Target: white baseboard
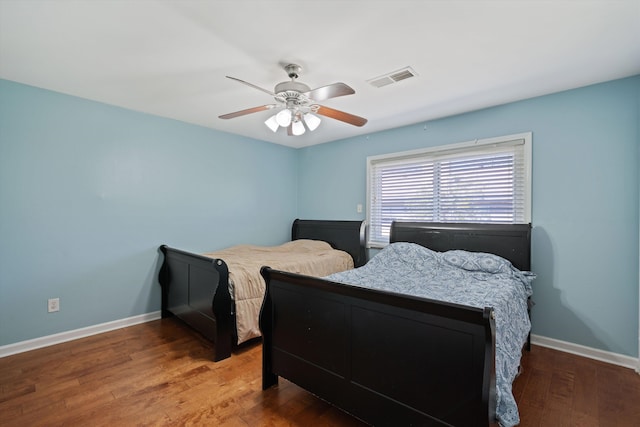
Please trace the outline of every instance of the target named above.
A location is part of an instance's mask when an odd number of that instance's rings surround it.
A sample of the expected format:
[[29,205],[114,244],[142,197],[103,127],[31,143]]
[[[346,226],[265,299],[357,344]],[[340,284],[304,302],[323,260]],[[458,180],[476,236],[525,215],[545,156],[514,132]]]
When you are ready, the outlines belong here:
[[[0,358],[69,341],[151,321],[161,319],[161,311],[157,311],[140,315],[78,329],[11,344],[0,347]],[[532,334],[531,339],[532,344],[541,346],[621,366],[632,369],[640,374],[640,359],[559,340]]]
[[632,369],[640,374],[640,359],[628,356],[567,342],[533,334],[532,333],[531,338],[532,345],[533,344],[573,354]]
[[102,333],[138,324],[160,319],[162,315],[160,311],[153,312],[127,318],[104,323],[87,327],[55,334],[16,343],[3,346],[0,347],[0,358],[12,355],[77,339]]

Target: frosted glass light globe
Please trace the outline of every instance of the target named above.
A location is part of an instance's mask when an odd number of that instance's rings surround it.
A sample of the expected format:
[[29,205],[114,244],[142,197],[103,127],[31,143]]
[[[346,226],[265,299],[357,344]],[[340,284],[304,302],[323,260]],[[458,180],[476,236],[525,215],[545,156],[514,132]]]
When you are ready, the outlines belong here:
[[314,131],[319,125],[321,123],[321,119],[315,115],[311,114],[312,113],[308,113],[304,115],[304,120],[306,124],[310,131]]
[[279,126],[279,125],[276,119],[276,115],[271,115],[264,123],[274,132],[276,132]]
[[292,116],[292,112],[288,109],[284,109],[279,112],[278,112],[276,116],[276,120],[279,125],[283,127],[288,127],[291,123]]
[[297,135],[296,136],[304,134],[306,130],[305,129],[304,124],[300,121],[294,121],[292,125],[292,131],[293,135]]

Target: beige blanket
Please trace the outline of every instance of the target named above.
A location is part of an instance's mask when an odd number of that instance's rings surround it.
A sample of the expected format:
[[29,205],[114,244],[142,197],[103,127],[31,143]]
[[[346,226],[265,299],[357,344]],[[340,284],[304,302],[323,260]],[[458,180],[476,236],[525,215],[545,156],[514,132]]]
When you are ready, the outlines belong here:
[[265,284],[260,272],[261,266],[268,266],[274,269],[320,277],[353,268],[354,264],[351,256],[346,252],[333,249],[328,243],[322,241],[308,240],[295,240],[278,246],[270,247],[247,245],[240,245],[222,250],[203,254],[207,256],[224,260],[228,266],[230,293],[235,302],[238,344],[260,335],[258,322],[260,309],[264,298]]

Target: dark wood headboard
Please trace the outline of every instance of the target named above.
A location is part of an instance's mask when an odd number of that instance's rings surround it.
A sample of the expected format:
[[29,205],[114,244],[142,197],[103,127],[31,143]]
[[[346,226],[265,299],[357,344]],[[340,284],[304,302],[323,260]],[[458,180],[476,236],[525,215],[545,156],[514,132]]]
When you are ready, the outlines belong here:
[[407,222],[394,221],[391,226],[390,242],[413,242],[438,252],[456,249],[474,252],[483,252],[498,255],[510,261],[514,267],[522,271],[528,271],[532,268],[530,264],[531,242],[531,224],[495,224],[461,223]]
[[297,219],[293,222],[292,229],[292,240],[303,239],[321,240],[329,243],[335,249],[343,250],[353,256],[355,268],[366,264],[366,251],[365,247],[366,225],[366,221],[346,221],[324,220],[305,220]]

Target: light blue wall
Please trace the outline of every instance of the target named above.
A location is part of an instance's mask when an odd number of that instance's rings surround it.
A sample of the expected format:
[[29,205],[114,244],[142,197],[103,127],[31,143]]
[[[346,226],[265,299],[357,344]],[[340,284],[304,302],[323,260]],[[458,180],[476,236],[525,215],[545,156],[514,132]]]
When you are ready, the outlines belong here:
[[366,157],[381,154],[531,131],[533,135],[533,206],[532,269],[539,275],[534,285],[533,333],[547,337],[632,356],[638,356],[638,308],[639,158],[640,76],[541,97],[456,116],[299,150],[299,217],[364,219],[366,214],[356,214],[356,204],[366,204]]
[[[237,243],[275,244],[287,241],[297,207],[297,154],[293,149],[223,133],[14,83],[0,80],[0,345],[7,344],[160,310],[160,288],[156,280],[159,259],[158,246],[164,243],[177,247],[197,251],[215,249]],[[53,315],[46,312],[47,298],[59,297],[61,310]]]
[[[631,356],[638,356],[638,228],[640,144],[639,140],[640,76],[629,78],[337,142],[295,150],[0,80],[0,346],[158,310],[161,294],[156,279],[159,258],[156,247],[163,243],[199,252],[238,243],[275,244],[287,239],[292,218],[361,219],[355,205],[366,202],[366,156],[529,131],[533,131],[533,269],[536,273],[533,333]],[[46,314],[46,299],[61,297],[61,312]]]

